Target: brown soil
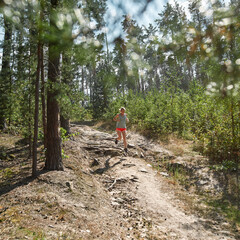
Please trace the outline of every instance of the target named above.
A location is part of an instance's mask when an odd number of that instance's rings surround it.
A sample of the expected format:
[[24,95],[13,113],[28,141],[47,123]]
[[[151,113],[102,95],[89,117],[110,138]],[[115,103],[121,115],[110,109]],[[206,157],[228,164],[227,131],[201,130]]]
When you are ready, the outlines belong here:
[[[64,150],[68,158],[64,159],[65,171],[42,171],[44,160],[39,160],[39,174],[37,178],[28,177],[31,173],[31,160],[24,159],[25,148],[14,144],[15,137],[0,135],[0,144],[3,154],[1,154],[0,191],[0,239],[76,239],[123,240],[127,239],[166,240],[221,240],[240,239],[239,234],[233,226],[222,216],[216,212],[212,212],[199,200],[199,196],[193,191],[188,191],[177,183],[161,166],[163,162],[170,159],[174,161],[184,161],[184,153],[178,156],[159,145],[135,133],[128,133],[129,153],[124,155],[123,147],[121,142],[116,146],[114,142],[115,133],[100,132],[92,127],[84,125],[74,125],[71,130],[76,134],[64,143]],[[197,155],[195,160],[199,161],[202,157]],[[12,140],[7,144],[7,138]],[[186,161],[190,159],[188,154]]]

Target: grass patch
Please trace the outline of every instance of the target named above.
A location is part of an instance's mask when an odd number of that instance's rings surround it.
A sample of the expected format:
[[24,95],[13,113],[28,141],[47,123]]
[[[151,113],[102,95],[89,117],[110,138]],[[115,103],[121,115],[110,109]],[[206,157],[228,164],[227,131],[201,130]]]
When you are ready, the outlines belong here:
[[6,168],[2,170],[0,170],[0,176],[1,176],[5,179],[9,179],[13,177],[14,173],[12,169],[10,168]]
[[240,226],[240,211],[237,207],[232,205],[228,200],[218,199],[209,199],[211,200],[207,200],[206,203],[208,206],[212,207],[214,211],[222,213],[226,218],[232,222],[233,222]]
[[18,207],[10,207],[12,208],[8,208],[1,217],[0,220],[0,222],[9,221],[12,223],[20,223],[22,221],[22,217],[20,213],[20,211]]
[[162,142],[163,145],[176,156],[182,156],[191,154],[193,152],[192,145],[192,141],[183,139],[177,137],[172,134],[173,135],[169,135],[169,138],[167,142]]
[[19,234],[20,236],[29,237],[33,240],[45,240],[46,238],[45,234],[43,232],[39,232],[31,229],[26,228],[21,226],[20,228],[19,226],[18,232],[19,230]]
[[3,148],[7,149],[13,147],[15,147],[16,142],[20,140],[22,138],[19,136],[9,134],[1,133],[0,136],[0,146]]
[[178,167],[175,168],[171,168],[171,166],[168,170],[169,173],[171,173],[173,180],[184,186],[186,186],[188,183],[188,176],[187,172],[183,169]]

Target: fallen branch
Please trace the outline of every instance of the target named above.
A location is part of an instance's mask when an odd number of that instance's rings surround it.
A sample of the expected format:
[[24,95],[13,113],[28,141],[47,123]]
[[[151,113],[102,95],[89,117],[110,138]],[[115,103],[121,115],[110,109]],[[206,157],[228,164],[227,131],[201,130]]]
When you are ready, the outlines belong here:
[[114,180],[114,181],[108,189],[109,190],[111,190],[116,183],[117,181],[117,179]]
[[117,181],[121,182],[125,182],[128,180],[123,178],[117,178],[119,179],[114,179],[113,183],[111,185],[108,189],[109,190],[111,190],[113,187],[117,182]]

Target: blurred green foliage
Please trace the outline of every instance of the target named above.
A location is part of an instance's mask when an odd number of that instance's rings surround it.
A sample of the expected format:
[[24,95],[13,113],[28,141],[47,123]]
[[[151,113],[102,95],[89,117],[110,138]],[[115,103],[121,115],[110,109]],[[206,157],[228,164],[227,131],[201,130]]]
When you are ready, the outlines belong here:
[[170,88],[158,91],[151,91],[145,94],[135,94],[130,91],[127,95],[123,96],[117,97],[111,102],[104,115],[104,119],[111,119],[118,111],[121,106],[125,106],[131,124],[136,125],[140,129],[150,130],[155,133],[159,134],[167,134],[174,133],[181,137],[194,140],[202,147],[201,151],[215,161],[221,162],[233,160],[239,153],[240,134],[239,105],[239,97],[232,97],[232,99],[207,95],[203,87],[196,83],[191,85],[190,89],[186,92],[182,90],[178,89]]

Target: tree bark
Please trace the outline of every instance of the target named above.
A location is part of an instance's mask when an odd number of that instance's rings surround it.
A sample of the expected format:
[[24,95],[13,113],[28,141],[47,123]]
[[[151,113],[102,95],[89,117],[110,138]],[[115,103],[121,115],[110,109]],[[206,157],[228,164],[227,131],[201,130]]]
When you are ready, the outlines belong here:
[[40,64],[41,72],[41,95],[42,113],[42,121],[44,137],[44,148],[47,148],[47,129],[46,112],[46,106],[45,91],[45,87],[44,70],[44,63],[43,59],[44,55],[43,48],[43,44],[41,44],[41,60]]
[[4,38],[3,47],[2,64],[2,68],[0,76],[0,103],[1,101],[0,108],[0,129],[4,129],[7,128],[6,120],[8,113],[8,101],[11,82],[10,61],[11,50],[12,30],[12,25],[9,20],[5,16],[4,18],[4,27],[5,31]]
[[[49,86],[47,92],[47,147],[45,167],[46,170],[63,170],[62,158],[61,147],[60,127],[59,114],[60,114],[58,101],[57,100],[58,91],[56,88],[56,84],[59,78],[59,72],[60,50],[57,42],[49,41],[49,55],[48,72]],[[50,15],[50,27],[58,31],[53,18]],[[51,0],[52,10],[56,9],[59,1]]]
[[[73,77],[71,73],[71,70],[67,69],[69,68],[67,67],[71,65],[71,59],[68,54],[64,51],[62,53],[62,82],[65,84],[70,86],[71,82],[73,81]],[[70,133],[70,119],[69,115],[68,115],[65,110],[65,114],[64,115],[60,114],[60,123],[61,127],[65,129],[66,131],[66,135],[69,135]],[[61,112],[62,114],[62,111]]]
[[70,130],[70,120],[61,115],[60,114],[60,119],[61,127],[65,129],[66,131],[66,135],[69,135],[71,133]]
[[32,175],[34,178],[37,174],[37,151],[38,133],[38,126],[39,108],[39,83],[40,75],[41,57],[42,59],[41,50],[41,45],[39,41],[38,45],[38,49],[37,53],[38,57],[37,71],[36,73],[35,92],[35,105],[34,124],[34,131],[33,148],[33,152],[32,171]]
[[[46,106],[45,91],[45,87],[44,62],[44,49],[43,51],[44,46],[43,42],[40,42],[40,52],[41,56],[40,61],[40,65],[41,83],[41,96],[42,114],[42,123],[44,139],[44,147],[46,150],[47,146],[47,129],[46,112]],[[44,6],[44,2],[45,1],[41,0],[40,4],[41,4],[40,16],[41,22],[44,22],[44,16],[43,12]],[[40,37],[42,34],[42,26],[40,26]]]
[[[82,66],[82,77],[81,90],[84,95],[84,66]],[[82,102],[82,106],[84,106],[85,102],[83,98]],[[86,88],[87,88],[87,87],[86,86]]]
[[[31,158],[32,154],[32,115],[33,117],[32,108],[32,96],[31,91],[29,86],[28,92],[29,90],[28,97],[28,115],[29,113],[28,122],[28,141],[29,147],[28,145],[29,151],[29,158]],[[32,51],[32,47],[30,47],[30,51],[28,67],[29,73],[28,79],[29,83],[29,85],[30,87],[32,83],[31,74],[31,61]]]
[[49,60],[48,71],[49,87],[47,93],[47,149],[46,156],[45,169],[50,170],[63,170],[61,151],[61,146],[60,127],[59,116],[60,112],[59,109],[59,105],[56,98],[58,94],[57,90],[53,88],[56,82],[57,84],[59,73],[59,60],[60,54],[55,52],[59,50],[54,49],[54,45],[50,44],[49,47]]

